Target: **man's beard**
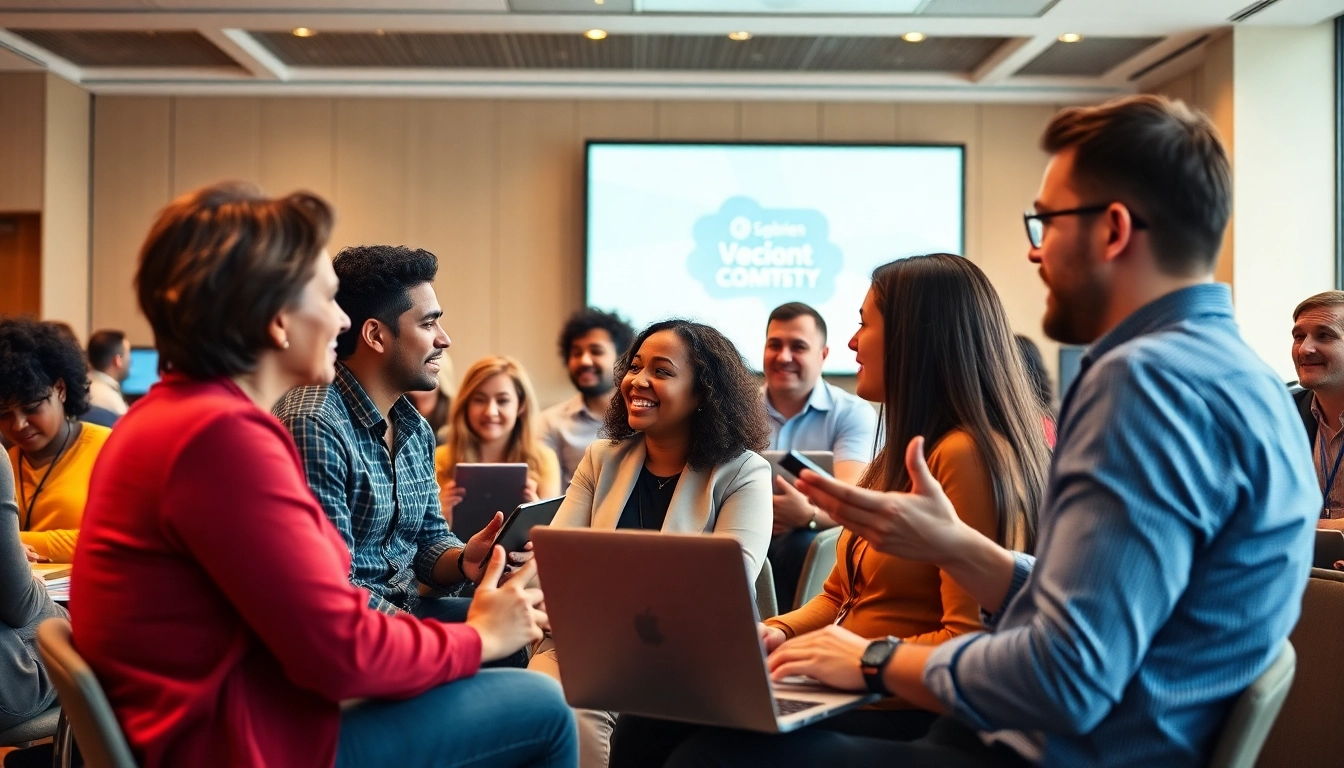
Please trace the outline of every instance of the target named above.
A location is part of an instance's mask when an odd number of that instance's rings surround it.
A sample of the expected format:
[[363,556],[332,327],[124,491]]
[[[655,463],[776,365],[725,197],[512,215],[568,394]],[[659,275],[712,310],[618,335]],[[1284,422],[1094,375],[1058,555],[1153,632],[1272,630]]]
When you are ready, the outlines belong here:
[[[582,369],[576,374],[570,374],[571,382],[583,397],[594,397],[605,394],[614,388],[614,381],[604,376],[602,371],[595,367]],[[587,386],[579,385],[578,376],[586,372],[590,372],[596,375],[597,383]]]

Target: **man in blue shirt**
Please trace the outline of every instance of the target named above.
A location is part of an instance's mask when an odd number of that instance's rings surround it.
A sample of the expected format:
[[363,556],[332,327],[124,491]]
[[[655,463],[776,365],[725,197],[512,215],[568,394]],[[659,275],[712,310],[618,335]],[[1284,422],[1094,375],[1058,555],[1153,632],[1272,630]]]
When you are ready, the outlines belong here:
[[451,342],[439,323],[442,313],[431,284],[438,267],[433,253],[396,246],[360,246],[343,249],[332,262],[341,283],[335,299],[351,319],[351,327],[337,339],[337,376],[331,385],[296,388],[274,407],[274,414],[291,432],[303,462],[309,486],[353,554],[350,581],[370,593],[370,607],[390,613],[406,611],[423,618],[465,621],[469,600],[447,598],[421,599],[419,582],[454,594],[467,582],[478,582],[495,533],[501,525],[500,516],[464,546],[448,529],[441,512],[433,455],[436,443],[431,428],[404,393],[436,389],[439,361]]
[[772,675],[808,674],[834,686],[895,694],[920,707],[947,713],[921,741],[902,743],[808,730],[767,741],[739,734],[705,734],[682,746],[673,765],[771,765],[1142,766],[1146,768],[1205,765],[1235,698],[1273,662],[1298,617],[1321,497],[1289,393],[1237,334],[1228,288],[1211,280],[1231,207],[1228,158],[1208,119],[1159,96],[1134,96],[1097,107],[1065,109],[1048,126],[1041,144],[1052,157],[1033,211],[1026,215],[1031,259],[1049,290],[1044,328],[1060,342],[1092,344],[1063,405],[1036,556],[1007,551],[961,522],[924,462],[922,437],[907,447],[912,493],[878,493],[803,473],[802,491],[882,552],[939,565],[983,605],[988,632],[967,634],[936,647],[861,638],[834,626],[784,643],[768,659]]
[[[877,427],[876,411],[869,403],[821,379],[822,366],[829,353],[826,322],[814,308],[798,301],[777,306],[769,315],[763,360],[765,405],[771,428],[770,450],[832,451],[835,477],[849,483],[857,482],[874,456]],[[801,570],[811,544],[818,532],[836,525],[828,515],[781,478],[774,479],[774,535],[768,554],[772,565],[778,603],[786,611],[792,607]]]

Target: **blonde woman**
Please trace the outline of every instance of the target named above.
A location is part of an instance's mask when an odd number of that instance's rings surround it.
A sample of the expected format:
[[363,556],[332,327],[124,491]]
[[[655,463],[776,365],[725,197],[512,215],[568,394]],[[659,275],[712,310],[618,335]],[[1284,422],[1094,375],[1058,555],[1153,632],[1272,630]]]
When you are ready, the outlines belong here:
[[475,362],[465,374],[449,418],[447,442],[437,449],[435,456],[443,514],[451,526],[453,508],[462,500],[464,491],[455,485],[454,473],[457,463],[527,463],[528,479],[525,491],[525,501],[534,501],[560,495],[559,464],[556,454],[539,439],[536,398],[531,382],[521,365],[507,356],[491,356]]

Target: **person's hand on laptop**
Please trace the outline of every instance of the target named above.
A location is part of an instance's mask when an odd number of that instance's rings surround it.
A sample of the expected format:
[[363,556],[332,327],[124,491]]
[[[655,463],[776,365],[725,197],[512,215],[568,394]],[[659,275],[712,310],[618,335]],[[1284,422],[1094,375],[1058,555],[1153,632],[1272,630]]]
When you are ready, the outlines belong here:
[[861,659],[871,641],[833,624],[783,642],[768,656],[767,663],[771,678],[777,682],[791,676],[800,675],[812,678],[830,687],[842,690],[865,690],[865,685],[861,668]]
[[543,597],[541,589],[524,587],[536,574],[536,562],[530,562],[518,571],[518,578],[506,584],[499,583],[503,573],[506,555],[502,547],[496,547],[490,559],[481,580],[477,587],[465,622],[479,633],[482,645],[482,662],[494,661],[507,657],[526,645],[542,638],[544,628],[550,625],[543,608]]
[[782,477],[776,476],[774,480],[773,506],[774,516],[772,535],[776,535],[797,529],[806,527],[814,518],[814,509],[811,502]]
[[767,655],[772,652],[787,640],[787,635],[781,629],[767,625],[763,623],[758,623],[758,633]]
[[961,520],[939,483],[932,477],[924,457],[924,437],[915,437],[907,447],[906,465],[913,484],[911,493],[882,492],[856,487],[805,469],[797,484],[798,489],[842,525],[865,539],[873,546],[884,553],[917,561],[941,563],[962,551],[969,539],[981,535]]

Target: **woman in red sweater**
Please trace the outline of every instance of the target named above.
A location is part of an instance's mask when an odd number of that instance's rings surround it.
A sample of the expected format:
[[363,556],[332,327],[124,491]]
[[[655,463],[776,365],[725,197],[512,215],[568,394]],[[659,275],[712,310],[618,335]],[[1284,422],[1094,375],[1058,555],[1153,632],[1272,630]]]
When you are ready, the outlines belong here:
[[553,680],[521,670],[478,670],[482,661],[504,658],[542,635],[541,592],[524,588],[532,568],[498,586],[504,553],[496,551],[464,624],[447,624],[369,610],[367,595],[347,582],[351,555],[307,487],[291,436],[268,412],[289,388],[332,381],[336,337],[350,322],[334,301],[338,281],[324,249],[333,219],[327,203],[307,193],[269,200],[245,185],[221,185],[182,196],[163,211],[143,247],[136,282],[140,307],[150,322],[166,372],[162,381],[120,421],[94,468],[72,583],[71,610],[75,644],[97,673],[141,766],[269,766],[424,765],[575,766],[577,751],[571,714]]

